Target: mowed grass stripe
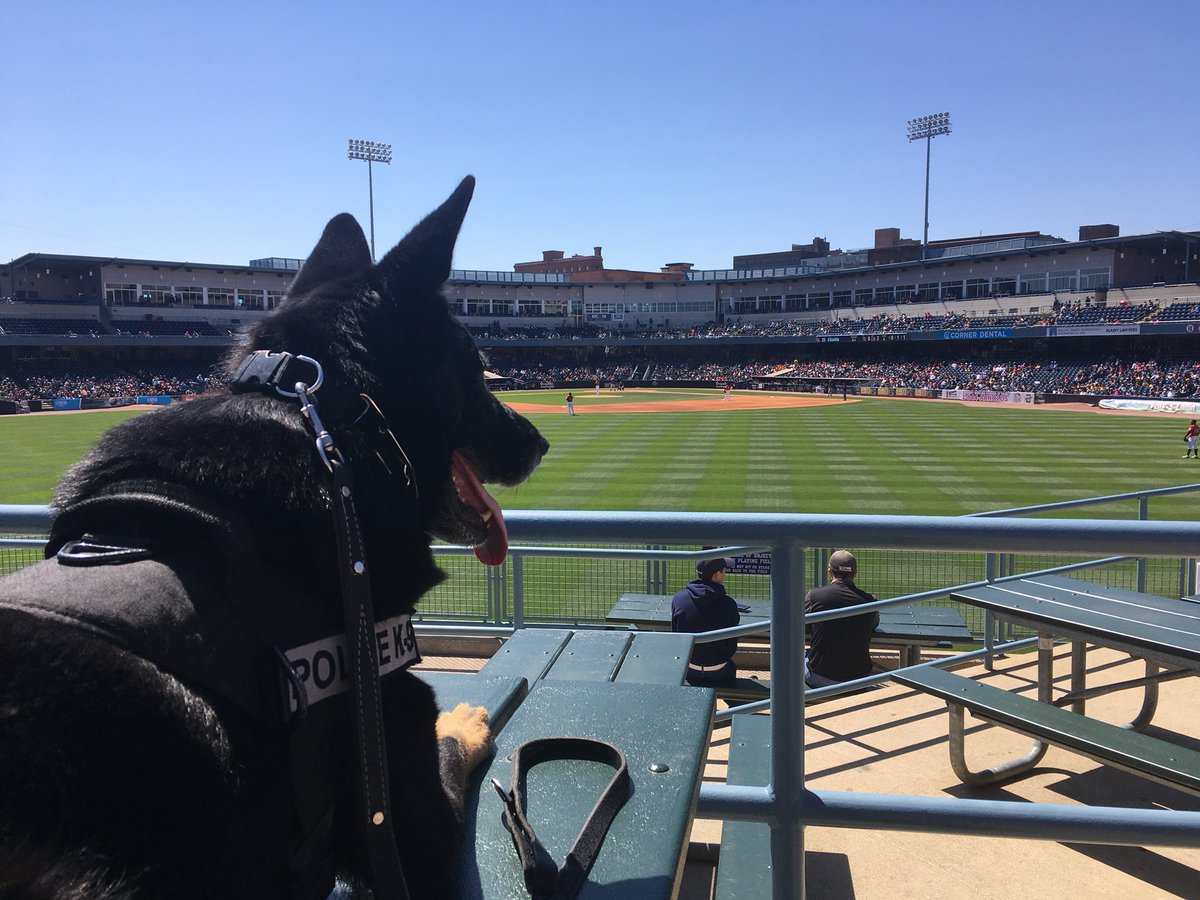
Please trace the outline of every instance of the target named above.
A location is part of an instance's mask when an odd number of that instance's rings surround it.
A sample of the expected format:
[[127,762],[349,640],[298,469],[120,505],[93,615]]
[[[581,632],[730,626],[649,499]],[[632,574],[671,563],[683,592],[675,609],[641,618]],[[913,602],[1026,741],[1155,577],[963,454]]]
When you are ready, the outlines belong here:
[[770,512],[781,512],[793,509],[792,500],[794,488],[792,476],[794,469],[789,458],[792,451],[783,434],[783,418],[768,411],[757,411],[750,414],[750,437],[751,457],[748,461],[743,507]]
[[697,484],[692,494],[690,507],[674,505],[666,509],[679,510],[742,511],[745,507],[745,494],[751,460],[751,424],[754,417],[745,411],[735,411],[724,414],[680,414],[691,417],[696,426],[689,430],[689,442],[694,448],[692,470],[697,472]]
[[885,433],[878,408],[857,405],[836,408],[840,413],[834,420],[838,430],[826,444],[827,465],[836,481],[838,491],[852,503],[857,511],[865,513],[902,514],[912,511],[903,495],[907,490],[906,479],[897,479],[894,474],[897,459],[887,451],[881,436]]
[[641,455],[642,448],[663,447],[664,424],[651,416],[615,415],[570,417],[564,415],[550,418],[538,415],[538,424],[552,447],[543,465],[557,463],[555,479],[532,479],[519,489],[522,507],[552,509],[588,509],[605,508],[598,498],[608,495],[625,479],[632,455]]
[[[1200,482],[1200,462],[1180,459],[1187,416],[1119,416],[1033,407],[1020,409],[971,408],[954,403],[871,399],[807,408],[747,411],[722,410],[718,392],[709,392],[713,407],[706,412],[635,413],[596,412],[569,417],[553,404],[531,417],[552,443],[551,452],[529,482],[516,488],[494,490],[508,508],[640,509],[796,512],[955,514]],[[58,478],[110,424],[138,413],[126,410],[82,415],[38,414],[0,418],[0,503],[49,503]],[[1184,496],[1151,500],[1151,518],[1193,519],[1200,508],[1200,497]],[[1135,517],[1135,503],[1065,511],[1071,517]],[[605,395],[610,409],[623,399],[642,401],[645,394]],[[401,438],[420,423],[394,423]],[[560,403],[566,392],[546,392]],[[521,394],[504,394],[503,399],[524,400]]]

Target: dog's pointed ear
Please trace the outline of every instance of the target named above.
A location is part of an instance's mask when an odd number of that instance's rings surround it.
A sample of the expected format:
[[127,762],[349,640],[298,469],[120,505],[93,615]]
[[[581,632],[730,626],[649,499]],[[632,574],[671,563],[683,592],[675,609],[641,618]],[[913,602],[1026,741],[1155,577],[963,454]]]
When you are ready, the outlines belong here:
[[474,190],[475,178],[468,175],[444,203],[426,217],[395,247],[378,263],[378,269],[383,276],[396,284],[409,284],[426,291],[432,291],[441,286],[449,276],[455,243]]
[[290,288],[289,293],[296,295],[308,293],[324,284],[369,270],[372,263],[369,247],[361,227],[351,214],[343,213],[330,220],[315,248],[305,261]]

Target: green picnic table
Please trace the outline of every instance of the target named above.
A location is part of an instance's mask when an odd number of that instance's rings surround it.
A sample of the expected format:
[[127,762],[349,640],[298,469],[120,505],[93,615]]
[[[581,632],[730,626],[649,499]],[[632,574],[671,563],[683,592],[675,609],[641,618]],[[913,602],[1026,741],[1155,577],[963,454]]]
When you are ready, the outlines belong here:
[[[920,663],[920,648],[948,642],[970,643],[975,640],[957,609],[947,606],[916,605],[888,607],[880,610],[880,623],[873,635],[872,645],[898,648],[902,667]],[[606,616],[606,622],[613,625],[633,626],[643,630],[670,630],[672,595],[636,593],[624,593]],[[750,607],[749,612],[741,612],[741,623],[766,622],[771,618],[771,600],[756,599],[737,602]]]
[[[715,701],[713,690],[683,686],[692,635],[528,628],[516,632],[477,674],[417,672],[434,687],[441,710],[465,701],[485,706],[491,715],[496,748],[493,758],[473,775],[467,793],[467,827],[460,862],[460,889],[463,899],[509,900],[527,896],[520,862],[501,817],[502,803],[490,784],[493,777],[508,788],[513,751],[527,740],[559,736],[595,738],[611,743],[624,752],[632,781],[630,795],[605,837],[579,898],[619,897],[647,900],[676,896],[706,755]],[[528,771],[528,816],[541,842],[559,865],[613,772],[607,765],[590,761],[563,759],[545,761]]]

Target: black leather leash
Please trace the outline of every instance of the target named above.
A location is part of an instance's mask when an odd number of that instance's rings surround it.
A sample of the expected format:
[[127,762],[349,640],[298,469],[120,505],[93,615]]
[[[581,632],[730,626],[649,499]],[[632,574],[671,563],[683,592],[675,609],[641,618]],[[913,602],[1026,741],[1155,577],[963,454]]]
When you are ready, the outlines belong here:
[[351,471],[340,461],[334,458],[331,463],[333,477],[335,522],[351,680],[351,696],[355,709],[357,747],[361,757],[357,769],[366,840],[375,896],[381,900],[407,900],[408,894],[391,821],[387,772],[387,757],[378,669],[375,620],[363,545],[353,499]]
[[[258,350],[247,359],[235,379],[233,390],[271,392],[299,399],[301,411],[316,436],[316,451],[332,475],[334,522],[347,642],[350,653],[351,698],[356,728],[361,825],[369,860],[374,896],[380,900],[409,900],[391,820],[386,746],[378,668],[374,613],[363,541],[353,498],[353,476],[320,418],[313,396],[323,382],[323,371],[316,359]],[[311,384],[296,376],[296,361],[316,372]]]
[[[526,887],[535,900],[572,900],[585,882],[611,824],[629,796],[631,782],[625,757],[616,746],[600,740],[578,737],[548,737],[529,741],[519,746],[512,756],[510,788],[507,792],[496,778],[491,781],[503,802],[502,820],[509,831],[523,868]],[[615,769],[614,775],[596,802],[560,868],[540,842],[526,816],[526,784],[528,771],[538,763],[556,759],[577,759],[606,763]]]

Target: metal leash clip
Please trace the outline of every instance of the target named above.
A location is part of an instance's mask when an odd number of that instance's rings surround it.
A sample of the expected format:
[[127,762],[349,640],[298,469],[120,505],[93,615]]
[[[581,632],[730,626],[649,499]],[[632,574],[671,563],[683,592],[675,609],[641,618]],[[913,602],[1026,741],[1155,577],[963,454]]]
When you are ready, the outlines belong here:
[[340,452],[336,447],[332,436],[325,427],[318,413],[315,401],[311,396],[316,390],[322,380],[322,376],[319,372],[317,386],[310,388],[302,382],[296,382],[294,395],[300,399],[300,406],[302,413],[311,425],[316,436],[316,446],[317,452],[329,471],[333,471],[333,459],[342,464],[345,462]]

